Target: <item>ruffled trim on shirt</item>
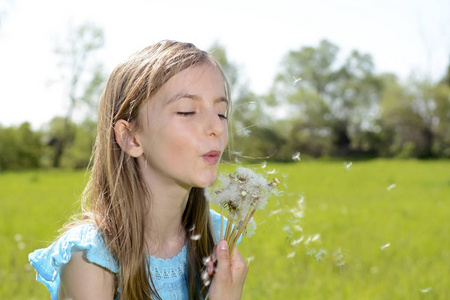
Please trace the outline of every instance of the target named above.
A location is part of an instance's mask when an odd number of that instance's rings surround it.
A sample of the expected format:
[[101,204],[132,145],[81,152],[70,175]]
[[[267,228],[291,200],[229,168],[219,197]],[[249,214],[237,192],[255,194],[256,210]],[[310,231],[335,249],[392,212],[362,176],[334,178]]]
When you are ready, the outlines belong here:
[[51,294],[51,299],[58,299],[58,292],[60,281],[61,268],[69,262],[74,251],[84,251],[88,261],[96,264],[114,273],[119,273],[119,265],[113,256],[107,249],[101,236],[95,227],[89,223],[72,228],[53,244],[47,248],[43,249],[38,249],[29,255],[29,260],[32,266],[36,269],[37,273],[36,279],[41,282],[47,287]]
[[[101,234],[93,224],[84,224],[73,228],[68,231],[59,239],[50,246],[46,248],[37,250],[29,255],[29,260],[32,266],[36,269],[37,273],[36,279],[44,284],[50,292],[53,300],[58,299],[58,293],[60,281],[60,275],[62,267],[69,262],[74,251],[84,251],[88,261],[96,264],[114,273],[119,273],[119,265],[113,254],[109,252],[104,242]],[[155,287],[160,294],[168,297],[173,300],[180,295],[187,295],[187,280],[186,276],[187,264],[187,244],[182,249],[175,257],[168,259],[160,259],[149,256],[150,262],[150,270]],[[218,242],[220,237],[220,229],[221,215],[211,209],[210,213],[215,240]],[[225,232],[227,221],[224,217],[223,232]],[[240,242],[241,238],[237,241]]]

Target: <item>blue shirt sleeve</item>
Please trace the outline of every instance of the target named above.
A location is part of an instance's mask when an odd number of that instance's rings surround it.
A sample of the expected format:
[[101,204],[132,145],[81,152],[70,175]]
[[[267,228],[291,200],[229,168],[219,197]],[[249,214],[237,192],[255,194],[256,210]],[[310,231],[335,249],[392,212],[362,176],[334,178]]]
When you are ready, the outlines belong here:
[[119,266],[113,255],[108,251],[101,235],[93,225],[85,224],[73,228],[68,231],[60,238],[47,248],[37,250],[29,254],[29,260],[32,266],[36,269],[37,275],[36,279],[44,284],[48,289],[51,295],[52,300],[58,299],[58,292],[60,281],[60,274],[63,266],[69,262],[74,251],[85,251],[87,260],[109,270],[114,273],[119,273]]

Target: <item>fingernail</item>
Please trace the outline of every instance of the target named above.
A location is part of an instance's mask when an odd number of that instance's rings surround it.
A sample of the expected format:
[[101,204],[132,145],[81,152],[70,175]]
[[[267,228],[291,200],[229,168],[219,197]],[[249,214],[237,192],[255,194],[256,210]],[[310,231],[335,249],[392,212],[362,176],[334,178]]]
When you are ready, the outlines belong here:
[[227,245],[226,241],[221,241],[219,244],[219,249],[222,250],[227,250]]

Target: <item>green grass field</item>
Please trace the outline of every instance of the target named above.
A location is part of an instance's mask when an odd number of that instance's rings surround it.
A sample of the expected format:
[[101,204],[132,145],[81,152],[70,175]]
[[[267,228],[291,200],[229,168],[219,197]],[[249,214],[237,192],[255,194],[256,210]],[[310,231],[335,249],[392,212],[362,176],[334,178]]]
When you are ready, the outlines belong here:
[[[289,164],[268,164],[262,171],[277,170],[276,176],[287,186],[278,197],[274,197],[266,208],[254,215],[259,228],[252,237],[244,239],[239,246],[241,254],[248,259],[250,268],[242,299],[450,299],[450,161],[371,160],[355,162],[347,169],[342,162],[308,161]],[[27,257],[29,252],[48,245],[57,234],[57,230],[78,207],[77,199],[85,183],[84,173],[68,171],[29,172],[0,174],[0,299],[50,299],[45,286],[35,281],[35,272],[28,264]],[[300,210],[298,202],[304,196],[304,209]]]

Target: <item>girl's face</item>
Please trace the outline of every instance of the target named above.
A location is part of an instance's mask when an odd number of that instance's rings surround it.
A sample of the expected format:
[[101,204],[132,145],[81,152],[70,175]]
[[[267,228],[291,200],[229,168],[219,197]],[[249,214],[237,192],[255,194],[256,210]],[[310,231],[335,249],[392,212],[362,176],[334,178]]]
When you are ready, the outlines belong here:
[[206,187],[212,185],[216,180],[219,162],[228,140],[228,133],[226,115],[228,103],[225,92],[224,80],[218,67],[203,63],[184,70],[175,75],[162,86],[159,91],[144,104],[140,113],[140,130],[136,133],[136,138],[143,148],[143,153],[138,159],[141,169],[152,184],[175,184],[188,189],[192,187]]

